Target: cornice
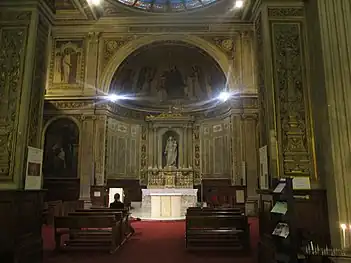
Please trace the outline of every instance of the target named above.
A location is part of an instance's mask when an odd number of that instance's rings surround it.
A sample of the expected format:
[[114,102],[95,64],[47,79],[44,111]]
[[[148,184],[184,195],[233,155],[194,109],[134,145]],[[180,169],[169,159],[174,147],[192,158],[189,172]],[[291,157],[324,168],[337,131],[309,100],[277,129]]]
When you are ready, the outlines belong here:
[[100,20],[95,23],[84,21],[80,21],[80,23],[75,24],[78,21],[71,21],[74,24],[68,24],[68,20],[66,24],[55,24],[52,30],[54,35],[76,35],[77,33],[84,34],[94,31],[95,32],[103,32],[101,36],[106,36],[110,34],[114,34],[118,33],[126,35],[136,35],[140,34],[142,35],[149,34],[149,35],[162,33],[173,34],[194,34],[198,33],[220,35],[231,35],[236,32],[245,31],[253,31],[253,24],[248,22],[228,21],[218,21],[218,19],[209,17],[205,18],[193,20],[175,21],[163,19],[146,20],[148,19],[135,20],[127,18],[115,18],[107,20]]

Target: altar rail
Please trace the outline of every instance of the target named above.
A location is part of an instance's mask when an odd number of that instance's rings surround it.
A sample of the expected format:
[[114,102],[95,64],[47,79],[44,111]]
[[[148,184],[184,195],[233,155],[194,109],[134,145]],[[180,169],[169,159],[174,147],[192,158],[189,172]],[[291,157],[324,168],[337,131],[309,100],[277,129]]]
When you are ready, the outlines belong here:
[[193,188],[193,172],[191,171],[149,171],[148,174],[148,188]]

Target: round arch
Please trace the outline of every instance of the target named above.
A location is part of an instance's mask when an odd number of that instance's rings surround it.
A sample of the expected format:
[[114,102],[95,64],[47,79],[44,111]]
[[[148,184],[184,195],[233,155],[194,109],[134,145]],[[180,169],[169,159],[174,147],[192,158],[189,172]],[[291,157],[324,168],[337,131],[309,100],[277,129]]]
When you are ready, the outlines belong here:
[[228,86],[231,87],[234,82],[233,77],[231,73],[231,67],[230,62],[226,55],[217,47],[211,43],[201,38],[195,36],[187,35],[152,35],[148,36],[145,36],[131,41],[126,44],[117,50],[117,51],[107,64],[101,75],[99,83],[99,90],[106,94],[109,92],[109,88],[114,74],[119,67],[127,57],[140,48],[146,45],[161,41],[179,41],[184,42],[199,48],[206,52],[210,56],[216,61],[225,75],[227,79]]
[[[62,119],[68,119],[75,123],[77,126],[79,134],[81,134],[81,126],[79,121],[75,118],[71,116],[64,115],[60,115],[51,118],[46,122],[43,128],[41,142],[42,148],[44,147],[45,139],[46,132],[49,126],[56,121]],[[79,142],[80,144],[81,137],[80,135],[79,138]]]

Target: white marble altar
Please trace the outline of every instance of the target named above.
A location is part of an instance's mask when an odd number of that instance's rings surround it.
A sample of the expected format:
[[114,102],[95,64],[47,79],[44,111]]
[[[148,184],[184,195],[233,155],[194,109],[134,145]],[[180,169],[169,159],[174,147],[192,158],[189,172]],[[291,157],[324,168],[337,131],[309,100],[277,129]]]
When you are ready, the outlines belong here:
[[197,189],[184,189],[167,188],[163,189],[142,189],[142,207],[144,214],[148,214],[147,218],[143,219],[160,220],[177,220],[185,218],[186,211],[188,207],[196,206],[197,200]]

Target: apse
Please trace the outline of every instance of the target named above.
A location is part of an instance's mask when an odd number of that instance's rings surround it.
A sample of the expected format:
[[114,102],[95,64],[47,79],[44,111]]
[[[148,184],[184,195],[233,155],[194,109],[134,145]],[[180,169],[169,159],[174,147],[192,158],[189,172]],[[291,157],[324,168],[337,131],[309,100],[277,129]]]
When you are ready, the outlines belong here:
[[116,94],[123,98],[118,103],[130,108],[147,111],[162,111],[167,109],[172,106],[189,110],[203,110],[211,107],[218,102],[218,95],[225,89],[226,83],[226,79],[225,75],[215,60],[205,52],[198,48],[181,42],[157,42],[139,49],[126,58],[124,62],[119,66],[112,79],[109,91],[110,94]]

